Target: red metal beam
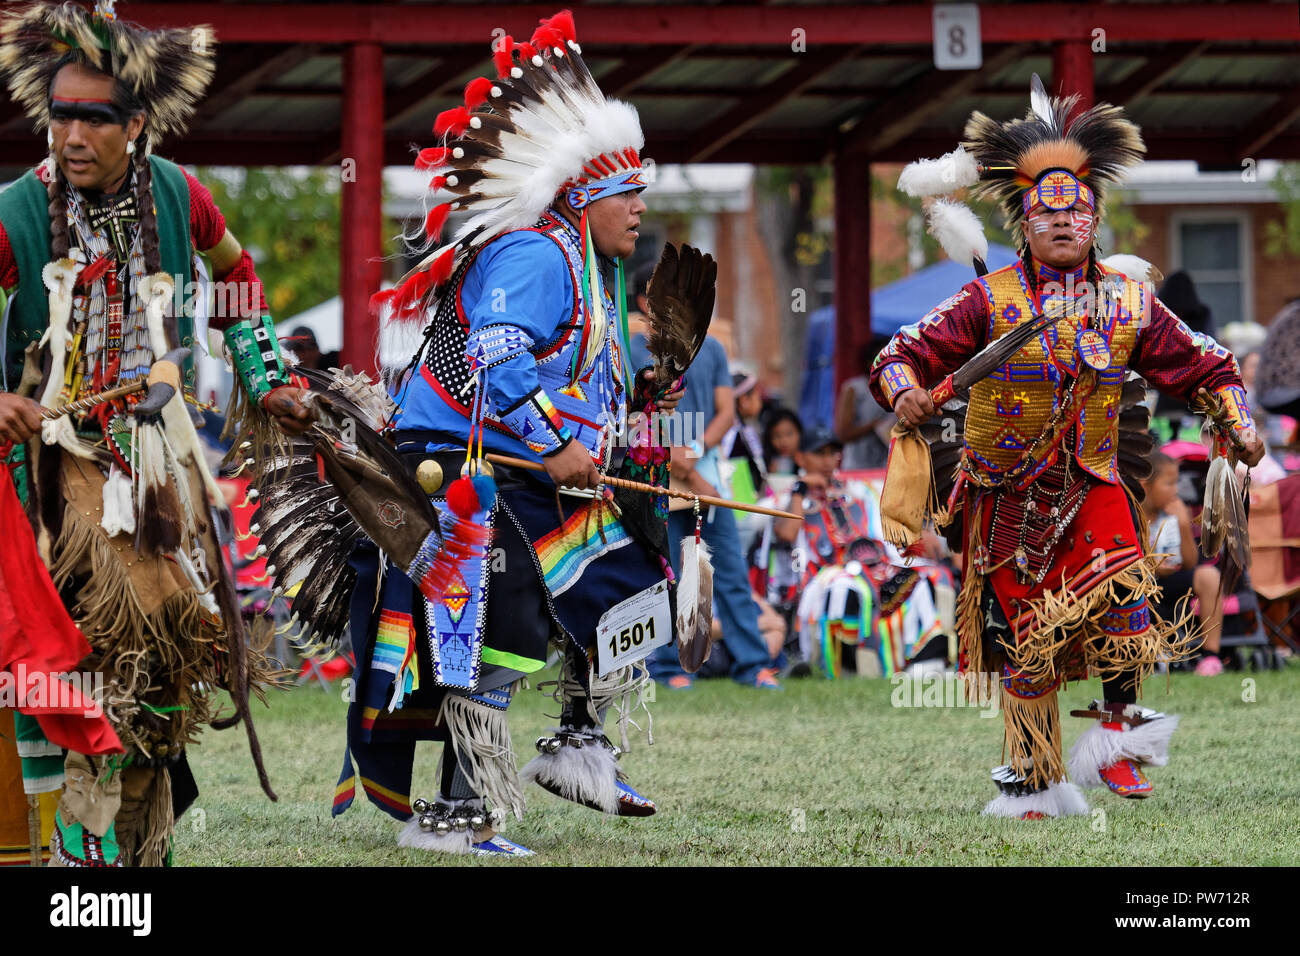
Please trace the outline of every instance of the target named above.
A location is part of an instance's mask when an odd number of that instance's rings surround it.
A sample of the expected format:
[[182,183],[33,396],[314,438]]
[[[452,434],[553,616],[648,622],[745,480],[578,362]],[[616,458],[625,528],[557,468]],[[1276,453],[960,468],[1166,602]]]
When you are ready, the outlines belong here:
[[839,153],[834,160],[834,229],[835,381],[836,395],[844,381],[862,372],[859,361],[860,349],[871,339],[870,300],[871,272],[870,248],[871,164],[867,157],[854,153]]
[[[309,132],[286,134],[200,132],[163,142],[159,154],[185,164],[254,166],[308,165],[338,148],[338,135]],[[756,131],[738,138],[712,155],[709,161],[796,165],[822,163],[836,148],[827,129],[773,133]],[[1220,166],[1233,165],[1240,159],[1241,137],[1225,130],[1159,130],[1143,127],[1148,159],[1193,160]],[[960,138],[959,131],[923,130],[872,156],[874,163],[909,162],[919,157],[939,155],[954,148]],[[39,162],[45,154],[44,142],[25,128],[0,134],[0,161],[4,169],[21,171]],[[646,154],[660,163],[688,162],[690,143],[684,136],[648,131]],[[426,144],[423,132],[389,132],[383,141],[384,164],[407,166],[411,161],[411,143]],[[1281,133],[1254,154],[1259,159],[1300,160],[1300,133]]]
[[[402,43],[481,44],[485,50],[496,27],[520,37],[556,9],[553,3],[532,5],[356,3],[322,4],[289,3],[259,5],[254,12],[245,4],[131,3],[127,16],[147,26],[212,24],[220,43],[383,43],[399,39]],[[684,36],[701,45],[790,47],[793,30],[802,29],[809,47],[896,44],[928,45],[932,38],[932,7],[926,4],[854,6],[798,5],[654,6],[574,3],[573,8],[581,41],[595,49],[602,45],[679,46]],[[980,12],[982,40],[993,44],[1091,38],[1093,29],[1105,29],[1107,42],[1300,39],[1300,28],[1293,3],[1235,2],[1230,6],[1214,3],[1108,4],[1028,3],[982,5]]]
[[376,330],[368,308],[369,295],[379,290],[383,276],[382,249],[383,98],[384,94],[383,51],[377,43],[355,44],[344,52],[343,152],[345,164],[352,163],[352,176],[343,168],[341,224],[341,298],[343,309],[343,329],[342,362],[358,370],[375,371]]
[[1077,95],[1079,99],[1074,113],[1085,110],[1093,105],[1095,97],[1094,84],[1093,55],[1088,40],[1063,40],[1057,42],[1053,47],[1051,92],[1059,96]]

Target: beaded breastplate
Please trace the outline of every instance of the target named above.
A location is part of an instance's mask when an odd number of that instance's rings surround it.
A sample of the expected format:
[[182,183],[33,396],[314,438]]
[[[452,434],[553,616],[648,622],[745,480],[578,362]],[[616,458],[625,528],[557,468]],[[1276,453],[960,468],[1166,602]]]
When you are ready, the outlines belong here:
[[[1119,408],[1128,359],[1136,344],[1139,330],[1151,307],[1150,294],[1143,285],[1102,267],[1101,290],[1067,295],[1056,282],[1042,286],[1039,307],[1060,312],[1062,317],[987,378],[972,387],[964,434],[967,461],[979,483],[998,484],[1013,470],[1019,476],[1016,483],[1022,487],[1058,460],[1061,445],[1069,439],[1079,468],[1108,484],[1119,481],[1116,461]],[[1036,306],[1020,262],[978,280],[989,307],[989,341],[996,340],[1033,315]],[[1042,441],[1049,432],[1057,435],[1056,440]],[[1096,305],[1088,309],[1087,297]]]

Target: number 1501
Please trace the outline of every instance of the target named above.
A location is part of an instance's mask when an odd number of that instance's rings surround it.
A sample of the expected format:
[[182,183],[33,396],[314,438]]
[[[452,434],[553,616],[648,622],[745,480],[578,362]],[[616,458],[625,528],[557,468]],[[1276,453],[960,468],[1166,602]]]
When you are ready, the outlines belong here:
[[653,641],[655,636],[654,619],[650,618],[645,624],[637,623],[628,628],[624,628],[621,632],[610,635],[609,644],[611,654],[625,653],[634,647],[638,647],[648,639]]

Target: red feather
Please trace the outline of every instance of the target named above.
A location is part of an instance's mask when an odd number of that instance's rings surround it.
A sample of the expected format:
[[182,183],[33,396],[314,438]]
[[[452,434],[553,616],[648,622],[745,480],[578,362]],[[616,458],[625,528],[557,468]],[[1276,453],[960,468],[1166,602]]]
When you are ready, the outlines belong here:
[[434,284],[432,277],[427,270],[423,272],[419,272],[412,276],[410,282],[414,287],[414,296],[417,301],[422,298],[427,294]]
[[451,275],[454,258],[455,249],[449,249],[434,260],[429,270],[432,284],[440,285],[449,279]]
[[451,157],[451,150],[444,147],[432,147],[421,150],[415,161],[414,168],[418,170],[429,170],[446,164]]
[[577,42],[576,29],[573,13],[569,10],[563,10],[553,15],[545,24],[558,31],[566,41]]
[[[427,215],[425,225],[426,236],[430,239],[437,239],[445,224],[451,208],[450,203],[444,203],[432,208]],[[442,178],[444,177],[436,177],[435,181]]]
[[500,78],[508,77],[513,65],[512,55],[513,39],[507,35],[494,43],[493,50],[493,58],[497,73]]
[[369,304],[369,310],[371,315],[375,317],[379,316],[387,305],[391,304],[396,295],[398,290],[395,288],[377,292],[370,297]]
[[472,518],[475,512],[479,510],[479,499],[471,478],[467,477],[462,477],[455,480],[448,488],[446,496],[447,503],[451,510],[459,517],[466,519]]
[[431,181],[429,187],[431,191],[435,191],[444,188],[446,184],[447,177],[443,175],[437,175]]
[[465,106],[472,111],[488,100],[494,83],[486,77],[478,77],[465,86]]
[[470,111],[463,106],[446,110],[439,114],[435,120],[433,130],[436,135],[443,136],[449,135],[457,137],[463,136],[470,123]]
[[429,570],[419,582],[420,591],[432,600],[437,601],[443,598],[459,566],[472,557],[483,557],[491,537],[490,530],[469,520],[454,515],[450,527],[443,536],[442,545]]
[[535,57],[539,55],[537,50],[529,43],[521,43],[517,45],[516,49],[520,56],[521,60],[526,60],[530,61]]
[[565,48],[564,39],[560,31],[551,25],[548,21],[541,24],[534,33],[530,42],[536,47],[540,49]]
[[98,279],[107,273],[114,263],[114,258],[106,254],[97,259],[83,270],[76,280],[76,287],[87,288]]

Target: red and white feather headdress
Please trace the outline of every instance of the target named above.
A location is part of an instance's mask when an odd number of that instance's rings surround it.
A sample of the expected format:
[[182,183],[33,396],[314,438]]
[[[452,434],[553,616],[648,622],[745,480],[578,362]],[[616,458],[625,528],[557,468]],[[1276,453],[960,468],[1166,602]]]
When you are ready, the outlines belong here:
[[[393,289],[373,295],[370,308],[381,319],[380,364],[385,367],[403,366],[419,343],[426,306],[471,252],[504,232],[533,225],[561,193],[575,211],[603,197],[647,186],[647,172],[638,153],[645,143],[636,110],[627,103],[604,96],[582,60],[571,11],[562,11],[541,23],[528,42],[518,43],[506,35],[492,45],[497,78],[478,77],[466,86],[464,105],[440,113],[433,127],[442,144],[421,151],[414,166],[433,174],[426,200],[429,205],[424,226],[427,257]],[[470,214],[449,242],[442,243],[442,233],[451,212],[462,210]]]

